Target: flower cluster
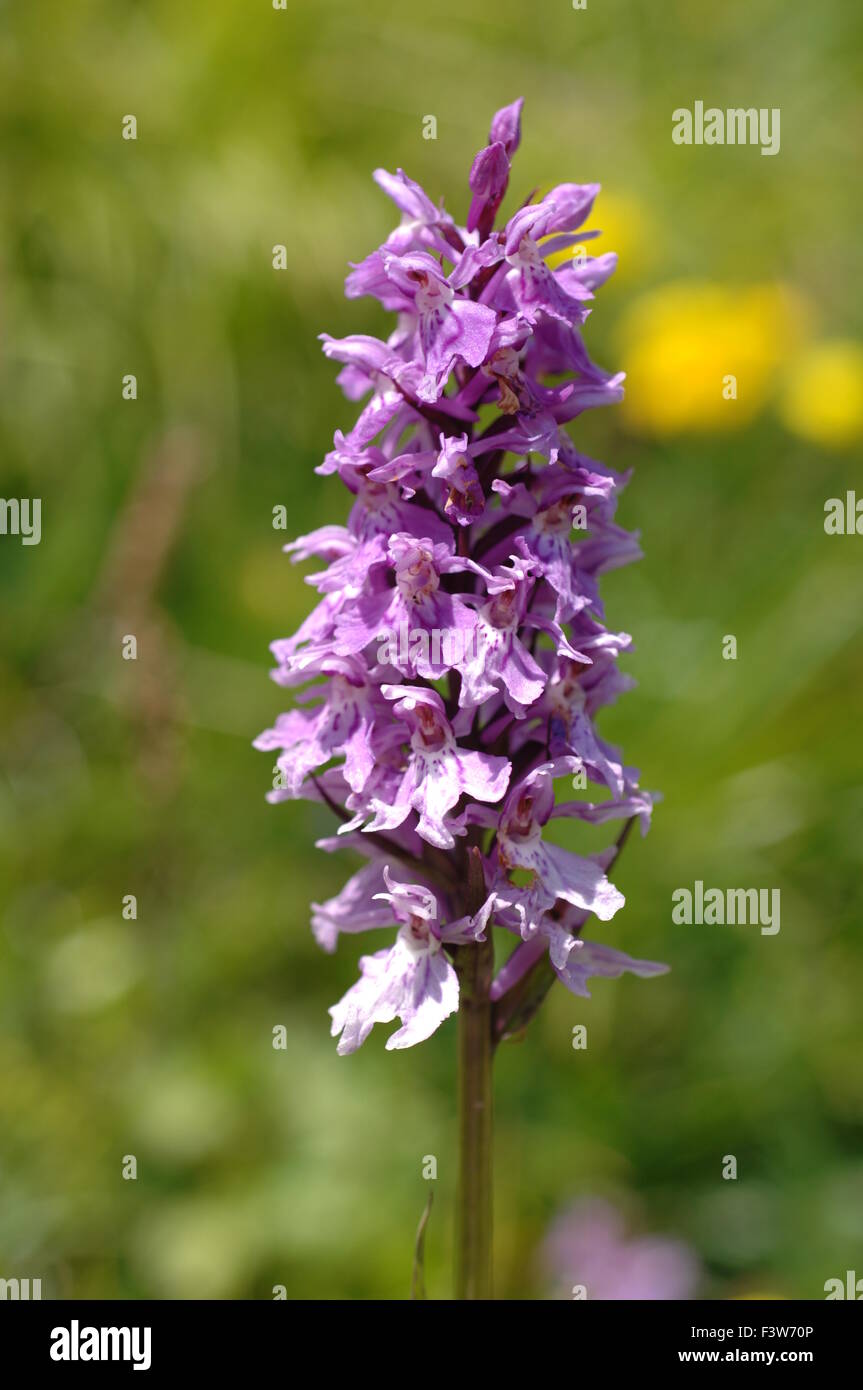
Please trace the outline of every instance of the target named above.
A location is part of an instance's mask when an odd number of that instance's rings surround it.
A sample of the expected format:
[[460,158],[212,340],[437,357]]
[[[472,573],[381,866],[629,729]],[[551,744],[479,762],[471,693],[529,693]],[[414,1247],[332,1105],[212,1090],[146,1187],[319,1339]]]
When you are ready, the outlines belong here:
[[[581,229],[599,186],[562,183],[494,229],[520,136],[521,100],[494,115],[488,144],[473,160],[467,226],[460,226],[401,170],[373,176],[401,213],[400,226],[346,277],[348,297],[373,296],[398,317],[390,338],[322,336],[324,354],[342,365],[338,381],[350,401],[366,400],[351,430],[339,432],[318,473],[337,473],[354,498],[346,526],[328,525],[286,547],[296,561],[316,556],[324,567],[309,579],[322,599],[294,637],[273,643],[277,683],[303,687],[299,708],[280,716],[255,746],[278,751],[279,777],[269,799],[308,798],[323,802],[340,817],[339,830],[321,848],[350,847],[368,859],[334,899],[314,906],[313,929],[321,947],[332,952],[341,933],[398,926],[395,944],[360,960],[361,979],[330,1012],[342,1054],[357,1049],[376,1022],[402,1021],[386,1046],[407,1047],[427,1037],[459,1006],[452,948],[483,940],[493,924],[520,938],[491,992],[497,998],[546,952],[562,983],[582,995],[591,975],[653,974],[665,969],[580,938],[588,917],[609,920],[625,901],[606,875],[615,851],[583,858],[547,840],[543,827],[560,816],[596,823],[637,816],[645,832],[654,798],[638,789],[637,774],[596,732],[595,715],[632,684],[616,665],[631,638],[605,627],[597,580],[603,572],[638,558],[637,538],[614,522],[617,497],[627,479],[580,453],[563,426],[589,408],[620,400],[622,379],[595,366],[580,334],[595,291],[615,269],[614,255],[559,257],[592,234]],[[604,788],[604,799],[558,800],[555,779]],[[481,865],[481,892],[467,896],[468,859]]]

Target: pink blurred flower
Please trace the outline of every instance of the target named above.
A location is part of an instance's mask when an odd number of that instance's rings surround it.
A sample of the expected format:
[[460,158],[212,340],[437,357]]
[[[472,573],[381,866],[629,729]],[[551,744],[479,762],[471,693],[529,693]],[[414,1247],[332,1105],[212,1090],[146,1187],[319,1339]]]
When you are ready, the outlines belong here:
[[685,1300],[693,1298],[700,1271],[696,1255],[684,1242],[657,1235],[628,1237],[622,1215],[609,1202],[588,1197],[573,1204],[555,1219],[541,1247],[541,1262],[545,1275],[557,1295],[595,1300]]

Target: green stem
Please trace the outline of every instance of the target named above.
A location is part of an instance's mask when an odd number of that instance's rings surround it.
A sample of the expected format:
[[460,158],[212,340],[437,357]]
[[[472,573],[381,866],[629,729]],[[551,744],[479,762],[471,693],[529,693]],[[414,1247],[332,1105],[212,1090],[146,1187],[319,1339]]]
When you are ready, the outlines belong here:
[[492,1298],[492,1132],[493,1110],[492,1085],[492,1009],[489,993],[493,972],[493,950],[490,931],[488,941],[456,948],[456,966],[460,983],[460,1004],[458,1022],[459,1175],[456,1240],[456,1298],[462,1300]]

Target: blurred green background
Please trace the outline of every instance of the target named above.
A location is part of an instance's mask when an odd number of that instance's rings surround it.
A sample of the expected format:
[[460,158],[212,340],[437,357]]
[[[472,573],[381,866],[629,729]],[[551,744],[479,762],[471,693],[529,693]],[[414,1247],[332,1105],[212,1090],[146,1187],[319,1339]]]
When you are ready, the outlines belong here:
[[[268,641],[293,631],[316,597],[281,552],[271,508],[286,505],[292,534],[347,517],[347,494],[312,471],[351,416],[315,334],[386,331],[383,310],[341,298],[345,266],[376,246],[395,219],[370,170],[402,166],[463,220],[468,170],[496,107],[525,95],[524,133],[505,210],[557,180],[602,182],[593,223],[622,258],[586,329],[594,358],[629,373],[627,403],[572,426],[587,452],[635,473],[620,519],[642,531],[646,560],[604,582],[610,624],[634,633],[637,686],[600,725],[665,797],[647,841],[631,841],[617,872],[627,909],[593,936],[673,967],[661,980],[597,981],[590,1002],[556,989],[525,1041],[502,1048],[496,1065],[496,1291],[506,1297],[542,1296],[536,1250],[556,1212],[579,1194],[609,1197],[636,1230],[679,1236],[698,1252],[702,1296],[823,1297],[824,1280],[863,1266],[860,631],[862,538],[824,535],[823,502],[858,486],[863,415],[860,198],[853,171],[860,120],[860,13],[842,0],[651,4],[444,0],[424,9],[376,0],[271,6],[270,0],[81,0],[73,5],[0,3],[0,107],[4,155],[0,257],[0,493],[43,498],[41,545],[0,537],[0,884],[0,1277],[42,1277],[44,1297],[273,1297],[407,1297],[414,1232],[427,1195],[422,1156],[439,1159],[425,1266],[430,1297],[449,1296],[454,1162],[454,1020],[422,1048],[387,1055],[381,1028],[355,1057],[337,1058],[325,1011],[353,981],[366,936],[323,956],[308,931],[308,903],[334,894],[354,865],[312,848],[332,824],[323,808],[265,805],[271,767],[250,741],[285,704],[269,677]],[[781,888],[782,932],[671,924],[671,891],[701,878],[709,885]],[[781,108],[781,152],[673,145],[670,113],[693,104]],[[138,635],[138,662],[121,660],[121,636]],[[571,1049],[574,1024],[588,1024],[588,1052]],[[288,271],[271,268],[274,244],[288,245]],[[137,375],[138,400],[120,398],[124,374]],[[137,921],[122,919],[123,895],[138,895]],[[138,140],[120,138],[124,115],[137,116]],[[726,1154],[738,1158],[738,1181],[720,1178]],[[724,635],[737,636],[738,660],[722,660]],[[738,376],[738,400],[721,398],[727,373]]]

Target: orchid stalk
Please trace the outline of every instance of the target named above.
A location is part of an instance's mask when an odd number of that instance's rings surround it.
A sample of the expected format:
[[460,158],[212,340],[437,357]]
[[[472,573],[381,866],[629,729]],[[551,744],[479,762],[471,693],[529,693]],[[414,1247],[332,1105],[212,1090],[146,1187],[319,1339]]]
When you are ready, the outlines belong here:
[[[326,356],[342,365],[338,381],[349,401],[366,401],[349,432],[338,431],[318,473],[338,475],[354,499],[345,525],[326,526],[284,547],[296,562],[317,556],[323,567],[308,579],[322,598],[295,635],[273,643],[276,682],[299,692],[297,705],[256,740],[256,747],[279,754],[272,802],[305,797],[329,806],[340,822],[322,850],[350,849],[365,861],[335,897],[313,906],[312,929],[322,949],[333,952],[343,934],[396,928],[392,943],[359,959],[360,979],[330,1011],[339,1054],[354,1053],[376,1025],[400,1021],[385,1047],[404,1048],[425,1040],[452,1014],[459,1011],[460,1182],[456,1246],[458,1298],[491,1297],[491,1066],[496,1043],[527,1024],[555,979],[585,997],[590,976],[653,975],[666,968],[582,938],[588,919],[608,922],[625,903],[608,870],[635,819],[646,833],[655,799],[594,727],[597,713],[633,684],[616,663],[632,639],[605,626],[598,582],[603,572],[639,558],[638,538],[614,522],[618,495],[628,479],[580,453],[565,427],[585,410],[621,400],[623,379],[593,364],[581,335],[594,294],[615,269],[616,256],[555,258],[596,234],[582,231],[599,186],[563,183],[495,227],[520,137],[521,100],[495,113],[488,143],[473,160],[467,225],[461,226],[401,170],[373,175],[401,213],[400,225],[346,277],[347,297],[373,296],[398,317],[390,338],[321,336]],[[601,854],[581,856],[547,839],[545,827],[560,818],[598,824],[623,819],[625,832]],[[494,934],[516,944],[494,976]]]

